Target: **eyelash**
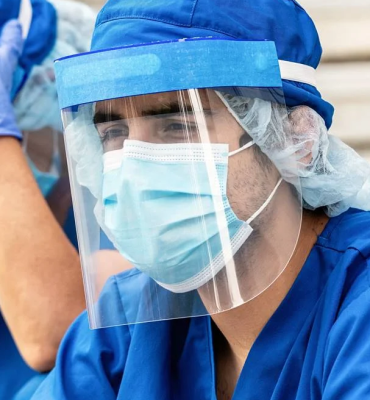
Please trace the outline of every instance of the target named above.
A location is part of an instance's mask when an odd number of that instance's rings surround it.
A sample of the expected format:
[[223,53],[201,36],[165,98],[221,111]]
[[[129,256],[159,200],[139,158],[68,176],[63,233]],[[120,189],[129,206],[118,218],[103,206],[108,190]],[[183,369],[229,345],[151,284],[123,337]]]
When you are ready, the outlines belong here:
[[[178,122],[173,122],[171,123],[165,127],[164,131],[167,132],[165,131],[176,130],[182,130],[184,129],[186,125],[184,123]],[[179,126],[182,128],[178,129],[173,129],[174,126]]]
[[[126,139],[129,135],[129,128],[125,126],[120,127],[120,126],[117,127],[111,126],[101,133],[100,138],[101,143],[103,144],[110,140],[122,137]],[[183,131],[196,129],[196,124],[189,121],[185,122],[178,121],[178,122],[175,121],[167,123],[169,124],[164,127],[163,132],[167,133],[173,131],[177,134]],[[174,129],[172,128],[177,127]]]
[[[104,143],[110,138],[126,137],[128,136],[128,132],[126,135],[120,133],[125,129],[120,129],[111,127],[104,132],[103,133],[100,137],[101,142]],[[114,134],[114,132],[118,132],[116,131],[121,132],[118,134]],[[129,128],[126,128],[126,132],[128,129]]]

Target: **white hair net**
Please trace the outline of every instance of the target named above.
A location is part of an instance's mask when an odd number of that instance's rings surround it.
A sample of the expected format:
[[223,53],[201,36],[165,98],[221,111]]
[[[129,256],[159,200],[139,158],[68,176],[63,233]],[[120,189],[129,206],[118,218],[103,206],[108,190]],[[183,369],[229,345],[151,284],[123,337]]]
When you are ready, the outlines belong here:
[[58,131],[62,131],[62,126],[55,82],[54,67],[54,60],[66,56],[88,51],[89,49],[96,18],[96,14],[91,8],[84,4],[77,2],[65,0],[48,0],[55,6],[57,13],[57,38],[53,49],[40,65],[34,66],[28,79],[24,86],[18,95],[15,102],[15,112],[19,129],[23,131],[35,131],[46,127],[50,127]]
[[272,161],[280,171],[284,179],[289,180],[289,176],[297,174],[297,164],[290,171],[287,162],[294,154],[297,161],[300,181],[300,188],[304,202],[304,207],[312,210],[323,207],[328,216],[337,216],[352,207],[370,211],[370,164],[344,143],[339,138],[329,135],[323,119],[318,113],[306,106],[295,107],[288,110],[288,117],[283,118],[281,106],[257,98],[249,99],[242,97],[234,97],[227,94],[220,94],[221,99],[246,131],[260,148]]

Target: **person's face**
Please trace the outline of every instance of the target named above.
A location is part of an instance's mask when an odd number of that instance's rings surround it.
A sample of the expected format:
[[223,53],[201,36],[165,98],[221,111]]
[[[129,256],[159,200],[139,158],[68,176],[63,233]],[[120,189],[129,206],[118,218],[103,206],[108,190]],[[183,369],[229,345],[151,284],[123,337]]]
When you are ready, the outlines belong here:
[[[229,151],[238,150],[243,136],[243,144],[251,140],[217,95],[213,90],[194,91],[195,96],[190,97],[187,91],[163,93],[111,100],[97,103],[94,118],[94,123],[99,134],[104,152],[122,149],[126,139],[135,140],[158,144],[191,143],[220,143],[229,145]],[[271,165],[264,167],[257,161],[259,156],[252,147],[234,156],[229,158],[227,193],[231,206],[238,217],[243,220],[247,220],[263,203],[273,189],[278,175],[275,168],[271,177]]]

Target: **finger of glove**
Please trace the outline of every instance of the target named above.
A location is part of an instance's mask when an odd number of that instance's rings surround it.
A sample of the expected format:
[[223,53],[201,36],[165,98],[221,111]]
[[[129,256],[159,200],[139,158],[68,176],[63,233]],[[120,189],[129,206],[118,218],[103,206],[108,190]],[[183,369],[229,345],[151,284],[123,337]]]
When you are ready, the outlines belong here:
[[9,20],[4,26],[1,34],[0,41],[0,48],[2,56],[6,55],[8,64],[11,68],[15,68],[18,62],[18,60],[22,52],[23,48],[22,28],[18,20]]

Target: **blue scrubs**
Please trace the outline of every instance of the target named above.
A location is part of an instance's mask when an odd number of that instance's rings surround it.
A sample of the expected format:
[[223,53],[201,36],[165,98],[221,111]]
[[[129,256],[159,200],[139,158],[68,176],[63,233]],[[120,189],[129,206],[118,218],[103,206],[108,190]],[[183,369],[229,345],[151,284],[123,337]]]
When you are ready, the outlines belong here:
[[[45,377],[45,375],[40,374],[32,370],[26,365],[18,351],[7,327],[0,313],[0,400],[11,400],[17,394],[16,400],[29,400],[36,389]],[[73,245],[77,248],[76,232],[72,208],[71,208],[64,226],[64,230]],[[21,392],[18,391],[23,388]]]
[[[331,219],[315,245],[290,291],[255,342],[246,361],[234,394],[233,400],[366,400],[370,399],[370,214],[353,209],[342,215]],[[146,400],[150,399],[173,400],[216,400],[216,388],[211,319],[206,317],[119,327],[90,331],[85,313],[72,325],[61,346],[56,367],[34,395],[34,400],[114,400]],[[119,291],[112,290],[112,296]]]
[[15,393],[24,385],[26,381],[32,378],[35,374],[23,361],[17,349],[3,318],[0,313],[0,399],[5,400],[12,399]]

